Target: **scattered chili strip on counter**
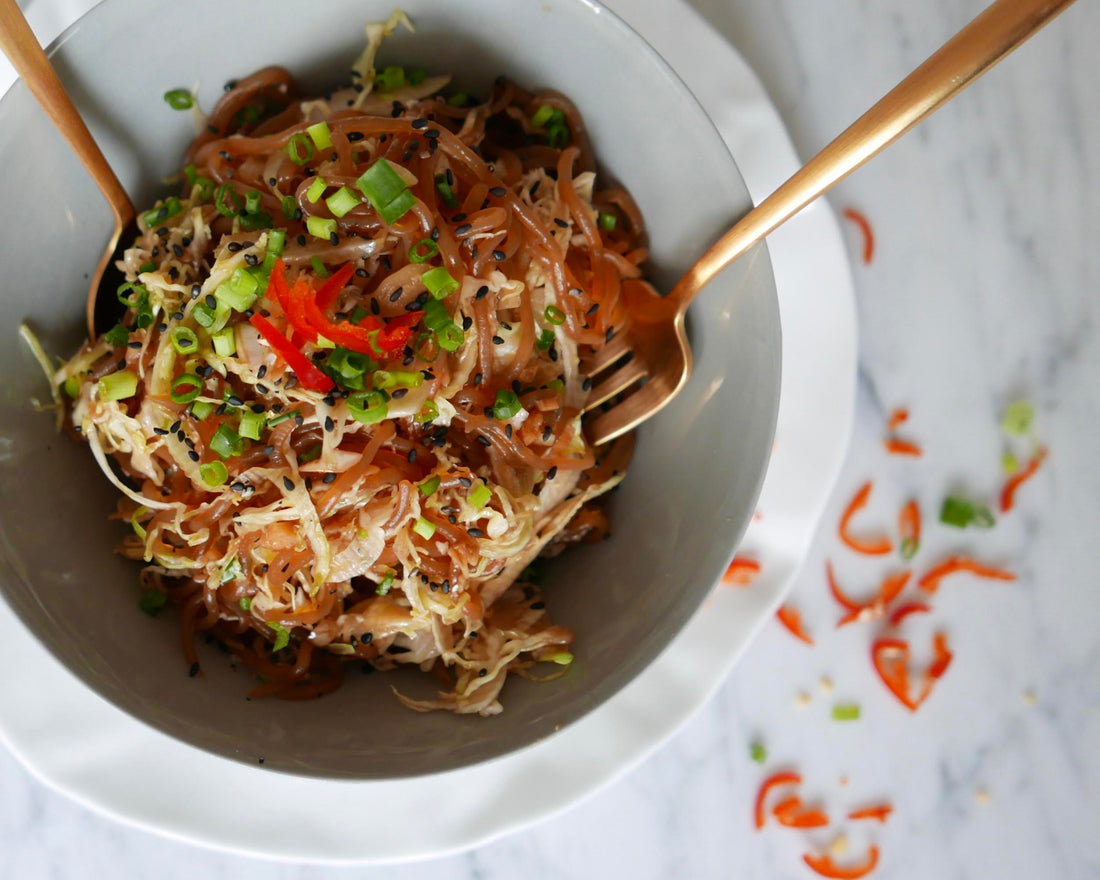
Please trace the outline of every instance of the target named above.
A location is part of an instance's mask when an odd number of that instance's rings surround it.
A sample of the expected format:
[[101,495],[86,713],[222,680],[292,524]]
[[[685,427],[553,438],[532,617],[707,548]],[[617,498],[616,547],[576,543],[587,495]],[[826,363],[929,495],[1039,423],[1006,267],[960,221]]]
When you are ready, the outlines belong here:
[[852,519],[867,504],[872,488],[872,481],[863,485],[850,502],[843,514],[839,526],[839,537],[847,546],[856,552],[866,555],[884,555],[890,553],[893,545],[885,535],[870,539],[862,539],[851,536],[849,532],[849,526]]
[[722,579],[723,582],[738,586],[747,586],[760,571],[761,567],[757,560],[746,557],[737,556],[732,561]]
[[866,861],[862,864],[850,867],[842,867],[837,865],[829,854],[805,854],[803,858],[807,865],[821,876],[835,880],[858,880],[870,874],[877,865],[879,854],[878,846],[873,845],[869,848]]
[[890,626],[895,628],[899,627],[906,617],[916,613],[929,613],[932,607],[922,602],[913,602],[902,605],[894,611],[889,620]]
[[903,559],[908,560],[914,556],[919,548],[921,535],[921,518],[919,506],[915,500],[910,500],[901,510],[899,514],[899,522],[900,552]]
[[864,243],[863,250],[863,261],[865,265],[872,263],[874,251],[874,236],[872,228],[866,217],[861,213],[851,208],[846,208],[843,212],[843,216],[857,225],[862,234]]
[[1046,448],[1041,448],[1023,469],[1012,475],[1008,480],[1003,488],[1000,500],[1000,507],[1002,512],[1008,512],[1013,508],[1015,501],[1015,493],[1021,485],[1035,475],[1040,465],[1048,455]]
[[876,641],[872,647],[872,658],[874,667],[880,678],[897,699],[911,711],[915,712],[930,694],[936,681],[945,674],[953,658],[943,633],[936,633],[933,639],[934,660],[923,675],[920,693],[914,698],[911,693],[908,666],[910,647],[907,641],[896,639],[883,639]]
[[[854,606],[837,624],[838,628],[856,621],[875,619],[884,615],[887,607],[902,591],[910,580],[911,573],[908,569],[885,577],[879,588],[877,596],[868,603]],[[840,590],[837,586],[834,595]]]
[[777,617],[784,626],[789,631],[797,638],[809,645],[813,645],[814,641],[805,630],[802,623],[800,613],[791,606],[785,605],[780,607],[777,613]]
[[786,771],[774,774],[764,780],[758,791],[755,803],[755,822],[757,829],[762,829],[766,822],[766,803],[769,793],[774,789],[782,785],[796,785],[801,784],[802,778],[800,774],[794,772]]
[[818,808],[809,808],[805,807],[800,797],[796,795],[783,800],[774,807],[772,813],[782,826],[797,828],[811,828],[822,827],[829,824],[829,819],[826,813]]
[[890,415],[887,425],[887,430],[892,433],[899,427],[909,419],[909,411],[905,408],[897,408]]
[[884,446],[889,454],[919,457],[923,455],[923,451],[921,447],[914,443],[902,440],[895,437],[889,437],[884,442]]
[[847,818],[850,820],[874,819],[884,824],[894,809],[890,804],[881,804],[849,812]]
[[1005,581],[1013,581],[1017,578],[1014,573],[984,565],[966,557],[951,557],[946,560],[923,575],[918,582],[918,587],[927,593],[934,594],[938,589],[942,580],[950,575],[960,572],[966,572],[982,578]]

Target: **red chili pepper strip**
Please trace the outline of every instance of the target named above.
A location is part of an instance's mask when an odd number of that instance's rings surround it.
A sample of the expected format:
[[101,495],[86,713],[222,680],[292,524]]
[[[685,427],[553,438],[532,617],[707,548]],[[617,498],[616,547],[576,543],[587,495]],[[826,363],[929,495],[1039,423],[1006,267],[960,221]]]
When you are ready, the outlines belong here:
[[889,539],[883,536],[873,539],[860,539],[853,537],[849,534],[849,523],[856,513],[866,506],[873,484],[869,481],[858,491],[842,515],[839,527],[839,536],[846,545],[856,552],[867,555],[884,555],[890,553],[892,549],[892,545]]
[[861,605],[847,597],[841,590],[836,581],[832,567],[831,562],[827,560],[826,565],[827,579],[830,591],[834,599],[848,611],[856,611],[860,609]]
[[986,566],[973,560],[963,557],[950,557],[942,563],[926,573],[918,582],[918,587],[928,593],[933,594],[938,590],[941,581],[949,575],[960,572],[967,572],[982,578],[1005,581],[1013,581],[1017,578],[1014,573]]
[[849,813],[847,818],[850,820],[874,819],[884,824],[894,809],[890,804],[882,804],[853,811]]
[[889,622],[892,627],[899,627],[905,618],[916,613],[929,613],[932,607],[924,603],[914,602],[900,606],[891,616]]
[[389,354],[395,355],[406,346],[412,335],[412,329],[420,320],[424,313],[420,311],[413,311],[387,321],[378,338],[380,347]]
[[891,437],[886,439],[884,443],[887,452],[894,455],[903,455],[915,457],[919,457],[923,455],[923,451],[921,447],[913,443],[895,438]]
[[773,814],[782,826],[786,827],[803,828],[822,827],[829,824],[828,815],[818,808],[806,808],[799,796],[793,796],[782,801],[773,808]]
[[314,301],[312,289],[304,278],[299,277],[291,287],[282,293],[283,303],[289,325],[299,337],[314,344],[317,339],[317,330],[311,326],[305,311],[306,303]]
[[761,569],[760,563],[754,559],[737,555],[732,561],[722,579],[723,582],[739,586],[746,586],[751,582],[755,575],[759,573]]
[[347,263],[329,277],[316,292],[316,302],[321,311],[329,308],[334,302],[338,294],[344,289],[355,270],[354,263]]
[[863,214],[851,208],[848,208],[843,211],[843,216],[857,225],[862,233],[864,241],[863,256],[863,260],[864,264],[871,264],[874,251],[874,238],[873,231],[869,222]]
[[296,375],[302,387],[315,391],[326,392],[334,387],[333,380],[316,367],[275,328],[268,320],[257,312],[250,317],[250,322],[259,332]]
[[777,611],[777,616],[781,623],[797,638],[809,645],[813,645],[814,641],[804,630],[799,612],[795,609],[789,606],[784,605]]
[[[860,620],[867,620],[881,617],[885,612],[887,607],[902,591],[909,581],[911,573],[908,569],[885,577],[875,598],[869,602],[861,605],[853,604],[848,613],[837,623],[838,627]],[[839,595],[839,590],[837,586],[834,595]],[[835,581],[831,586],[835,588]]]
[[887,430],[892,433],[902,424],[908,420],[909,416],[909,411],[905,408],[898,408],[892,412],[887,424]]
[[287,309],[285,297],[288,290],[288,286],[285,277],[285,262],[280,258],[276,260],[270,276],[269,282],[266,292],[266,297],[270,300],[275,301],[286,312]]
[[872,845],[869,849],[866,861],[861,865],[845,868],[836,865],[829,854],[804,854],[804,860],[809,867],[821,876],[835,880],[859,880],[872,872],[877,865],[879,854],[878,846]]
[[766,801],[769,794],[776,787],[787,784],[796,785],[801,784],[802,779],[800,774],[790,771],[777,773],[764,780],[758,791],[755,803],[755,822],[757,829],[762,829],[766,822]]
[[903,557],[910,558],[914,555],[919,547],[921,535],[921,518],[919,506],[915,500],[910,500],[902,509],[899,515],[899,534],[901,541],[901,549]]
[[1000,501],[1001,512],[1009,512],[1014,506],[1016,490],[1036,473],[1040,465],[1049,453],[1044,448],[1039,450],[1026,467],[1011,476],[1003,488]]
[[909,691],[908,661],[910,656],[910,648],[907,642],[895,639],[881,639],[872,644],[872,659],[875,670],[883,682],[899,701],[911,711],[915,712],[919,706],[919,702],[912,700]]

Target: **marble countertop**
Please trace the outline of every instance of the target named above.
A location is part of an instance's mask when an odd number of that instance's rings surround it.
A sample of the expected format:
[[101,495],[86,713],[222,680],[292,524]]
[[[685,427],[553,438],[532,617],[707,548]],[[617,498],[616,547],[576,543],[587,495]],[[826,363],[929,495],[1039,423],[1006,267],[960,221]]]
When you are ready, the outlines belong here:
[[[896,809],[886,826],[847,822],[848,860],[879,843],[879,878],[1100,877],[1100,610],[1090,548],[1100,521],[1100,469],[1094,451],[1100,411],[1099,250],[1091,239],[1100,229],[1100,120],[1094,93],[1100,65],[1093,38],[1100,30],[1100,6],[1081,2],[962,96],[838,188],[833,206],[857,208],[873,221],[877,248],[871,266],[859,264],[859,234],[847,227],[857,286],[861,338],[859,402],[852,448],[815,545],[791,596],[818,642],[806,648],[776,624],[768,626],[710,704],[660,751],[620,781],[554,819],[461,856],[380,870],[282,865],[210,852],[133,830],[91,812],[44,787],[0,749],[0,877],[298,878],[386,876],[392,880],[487,880],[524,876],[570,878],[805,878],[801,854],[838,836],[752,827],[752,800],[765,771],[796,767],[805,777],[804,789],[838,816],[857,806],[888,799]],[[803,156],[813,153],[981,8],[981,0],[944,4],[836,0],[828,4],[788,0],[692,0],[697,9],[742,52],[766,84]],[[953,550],[969,551],[1020,574],[1012,585],[959,580],[940,591],[930,620],[913,622],[914,644],[941,629],[950,636],[955,665],[917,716],[911,716],[877,683],[868,661],[868,631],[832,628],[838,612],[825,587],[824,560],[855,593],[881,571],[842,550],[834,527],[848,498],[867,479],[875,480],[876,516],[915,496],[926,512],[926,533],[917,567]],[[1018,509],[988,532],[953,532],[927,516],[950,490],[994,499],[1002,483],[1000,415],[1006,403],[1023,396],[1036,404],[1036,434],[1052,453],[1040,473],[1020,494]],[[882,447],[887,413],[902,405],[913,415],[903,431],[925,447],[918,460],[887,456]],[[859,702],[861,719],[843,724],[829,718],[836,702]],[[748,759],[754,740],[768,748],[764,770]]]

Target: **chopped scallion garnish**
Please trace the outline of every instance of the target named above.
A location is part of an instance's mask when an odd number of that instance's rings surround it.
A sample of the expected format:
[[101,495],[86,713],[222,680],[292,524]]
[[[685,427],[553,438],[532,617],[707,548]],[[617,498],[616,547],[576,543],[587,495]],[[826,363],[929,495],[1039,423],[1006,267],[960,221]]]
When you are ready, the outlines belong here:
[[239,606],[242,611],[248,612],[251,610],[252,600],[250,596],[243,596],[239,601]]
[[333,215],[338,218],[341,218],[354,208],[361,204],[361,199],[351,189],[346,186],[342,186],[334,194],[326,199],[326,204]]
[[321,259],[319,255],[315,255],[310,258],[310,265],[315,275],[322,279],[328,278],[330,274]]
[[439,489],[441,482],[439,475],[434,475],[418,484],[418,489],[425,497],[429,497]]
[[1034,418],[1034,406],[1026,400],[1016,400],[1006,408],[1002,420],[1002,430],[1007,434],[1015,436],[1026,436],[1032,429]]
[[216,488],[224,484],[228,478],[228,470],[224,463],[216,461],[201,464],[199,470],[201,479],[206,486],[210,488]]
[[173,110],[187,110],[192,108],[194,102],[191,92],[185,89],[173,89],[164,93],[164,100]]
[[230,217],[238,216],[244,208],[244,202],[242,198],[230,184],[224,184],[217,188],[215,195],[215,207],[223,216]]
[[125,347],[129,341],[129,332],[127,328],[121,324],[117,324],[104,334],[104,339],[113,347],[118,348]]
[[617,225],[617,218],[615,214],[607,212],[599,212],[598,217],[598,223],[601,228],[607,231],[614,231]]
[[374,424],[385,419],[388,413],[389,396],[383,391],[376,390],[368,392],[358,392],[348,397],[346,403],[349,412],[354,419],[364,424]]
[[566,316],[564,312],[555,305],[551,304],[546,306],[543,317],[546,322],[553,325],[561,325],[565,322]]
[[217,355],[224,358],[230,357],[236,354],[236,341],[234,328],[230,327],[226,327],[211,336],[214,349]]
[[184,373],[173,381],[171,385],[170,396],[173,402],[180,404],[186,404],[195,400],[200,394],[202,390],[203,380],[198,376],[192,373]]
[[325,240],[330,240],[337,230],[337,223],[335,219],[312,216],[307,219],[307,231],[313,236]]
[[436,525],[422,516],[419,516],[412,527],[414,532],[426,540],[431,539],[437,529]]
[[197,352],[199,348],[199,341],[197,336],[194,331],[187,327],[179,325],[172,328],[169,334],[170,341],[174,349],[178,354],[187,355]]
[[943,500],[940,515],[940,522],[958,528],[965,528],[972,525],[982,528],[989,528],[995,526],[995,518],[988,507],[976,504],[967,499],[960,496],[949,496]]
[[235,430],[227,424],[222,423],[209,441],[209,448],[223,459],[228,459],[241,453],[244,447],[243,440]]
[[324,179],[320,177],[316,177],[306,192],[306,197],[309,202],[315,203],[320,199],[328,185]]
[[403,68],[399,66],[388,66],[382,70],[377,72],[375,76],[375,84],[379,91],[383,93],[390,93],[405,86],[406,80],[405,72]]
[[386,595],[390,590],[395,580],[395,573],[392,571],[387,571],[382,580],[378,585],[376,589],[376,595]]
[[100,398],[110,401],[117,401],[131,397],[136,393],[138,385],[138,377],[135,373],[128,371],[110,373],[98,380],[98,390]]
[[498,389],[493,407],[493,412],[494,418],[503,421],[511,420],[522,408],[521,402],[514,391],[503,389]]
[[861,714],[861,710],[859,704],[836,704],[832,710],[832,719],[839,721],[851,721],[858,720]]
[[434,179],[437,190],[447,207],[452,209],[458,206],[458,201],[454,193],[452,185],[448,181],[446,175],[441,173],[436,175]]
[[430,423],[440,416],[438,406],[433,400],[426,400],[420,411],[416,414],[416,420],[424,424]]
[[318,149],[327,149],[332,147],[331,133],[328,125],[324,120],[308,127],[306,131],[310,138]]
[[143,592],[139,600],[139,609],[151,617],[155,617],[167,605],[167,596],[162,592],[153,588],[149,588]]
[[479,482],[477,486],[472,489],[468,495],[468,501],[471,506],[477,510],[483,509],[492,497],[492,492],[484,482]]
[[[450,275],[446,268],[440,266],[429,270],[423,273],[421,280],[435,300],[441,300],[459,289],[459,282]],[[410,252],[410,257],[415,247]]]
[[430,238],[423,238],[408,249],[408,258],[411,263],[422,263],[426,262],[439,253],[438,245]]
[[764,746],[758,742],[753,742],[750,746],[750,757],[753,762],[761,765],[765,763],[767,758],[767,752]]
[[539,334],[536,341],[536,348],[541,351],[546,351],[552,346],[555,339],[555,334],[550,329],[542,329]]
[[297,132],[291,137],[287,145],[287,153],[292,162],[299,166],[304,166],[314,157],[314,149],[313,144],[308,136],[301,132]]
[[281,201],[282,213],[286,219],[295,219],[298,208],[296,200],[293,196],[288,195],[282,197]]
[[255,441],[259,441],[266,422],[264,414],[254,412],[250,409],[246,409],[241,412],[239,427],[239,432],[240,436]]
[[287,647],[289,643],[289,631],[279,623],[275,622],[268,622],[267,625],[277,634],[272,649],[275,653]]

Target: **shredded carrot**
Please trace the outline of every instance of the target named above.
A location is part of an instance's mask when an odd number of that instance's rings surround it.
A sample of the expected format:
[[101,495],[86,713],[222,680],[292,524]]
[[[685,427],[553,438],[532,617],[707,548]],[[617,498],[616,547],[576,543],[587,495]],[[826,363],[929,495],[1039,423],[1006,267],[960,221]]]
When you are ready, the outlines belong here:
[[872,845],[869,849],[866,861],[861,865],[845,868],[836,865],[829,854],[814,855],[810,854],[804,855],[804,860],[808,866],[821,876],[835,880],[859,880],[871,873],[877,865],[879,854],[877,846]]
[[813,645],[814,641],[804,630],[799,612],[790,606],[784,605],[777,611],[777,616],[781,623],[796,637],[807,644]]
[[874,251],[874,235],[870,224],[866,217],[861,213],[851,208],[846,208],[843,212],[843,216],[857,225],[862,233],[864,241],[863,256],[863,260],[864,264],[871,264]]
[[915,500],[910,500],[901,510],[899,514],[899,525],[900,549],[902,557],[907,560],[912,558],[919,548],[921,535],[921,518],[919,506]]
[[722,579],[722,582],[737,586],[748,586],[761,569],[760,563],[756,560],[746,557],[737,556],[732,561]]
[[895,627],[900,626],[904,619],[914,613],[929,613],[932,607],[924,603],[916,602],[912,602],[901,606],[894,611],[889,620],[890,626]]
[[919,457],[923,455],[923,451],[921,447],[914,443],[902,440],[895,437],[885,439],[884,444],[887,452],[894,455],[902,455],[915,457]]
[[771,790],[779,786],[788,784],[797,785],[802,781],[800,774],[788,771],[774,774],[763,781],[758,791],[755,804],[755,822],[757,829],[762,829],[766,822],[766,800]]
[[902,424],[908,420],[909,416],[909,411],[905,408],[896,408],[891,414],[887,424],[887,430],[892,433]]
[[848,820],[855,820],[872,819],[885,823],[889,816],[893,812],[893,807],[889,804],[882,804],[853,811],[848,814]]
[[1008,512],[1013,508],[1015,501],[1015,492],[1021,485],[1035,475],[1040,465],[1047,456],[1048,452],[1045,448],[1041,448],[1029,462],[1026,467],[1011,476],[1006,483],[1002,491],[1000,502],[1001,512]]
[[849,535],[849,524],[854,515],[866,506],[872,489],[872,482],[868,481],[855,495],[843,513],[839,526],[839,538],[851,549],[859,553],[867,555],[884,555],[890,553],[893,545],[885,535],[870,539],[860,539]]
[[822,827],[829,824],[829,819],[826,813],[818,808],[806,808],[800,798],[796,795],[782,801],[773,808],[773,814],[782,826],[797,828],[809,828]]
[[942,580],[949,575],[960,572],[967,572],[982,578],[1005,581],[1014,581],[1016,577],[1015,573],[987,566],[965,557],[950,557],[921,577],[918,583],[918,587],[929,594],[934,594],[938,589]]

